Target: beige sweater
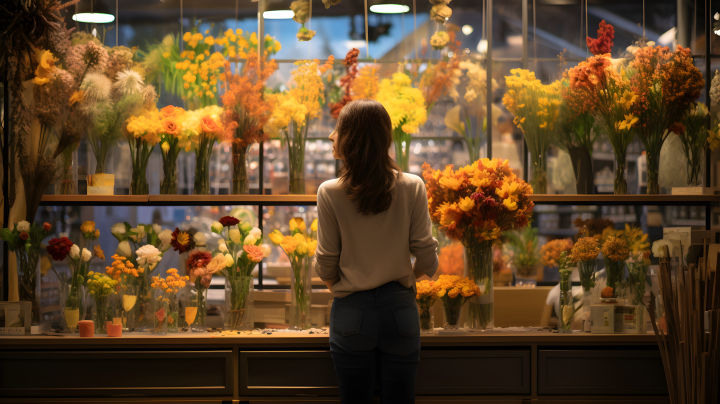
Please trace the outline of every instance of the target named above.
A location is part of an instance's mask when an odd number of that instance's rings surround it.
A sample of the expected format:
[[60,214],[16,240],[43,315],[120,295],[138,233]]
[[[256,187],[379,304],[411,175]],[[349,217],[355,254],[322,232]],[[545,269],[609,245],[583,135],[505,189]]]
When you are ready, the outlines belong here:
[[[432,236],[426,191],[423,180],[415,175],[403,174],[398,177],[392,191],[392,202],[389,209],[376,215],[363,215],[357,212],[356,203],[348,199],[346,192],[340,185],[337,179],[324,182],[318,190],[317,200],[318,224],[318,243],[316,253],[317,260],[316,271],[322,280],[336,282],[331,289],[335,297],[343,297],[357,291],[369,290],[395,280],[409,288],[415,284],[414,268],[432,277],[438,268],[437,247],[439,242]],[[411,265],[411,255],[417,258]]]

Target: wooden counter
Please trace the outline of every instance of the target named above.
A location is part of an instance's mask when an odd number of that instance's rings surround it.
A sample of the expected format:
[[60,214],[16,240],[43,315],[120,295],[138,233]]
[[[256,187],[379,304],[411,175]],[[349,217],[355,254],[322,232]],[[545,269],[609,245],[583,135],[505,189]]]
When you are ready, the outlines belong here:
[[[72,401],[77,402],[148,402],[153,401],[269,403],[302,402],[337,402],[337,386],[328,346],[328,335],[276,332],[270,335],[244,335],[222,336],[217,333],[178,334],[160,337],[138,334],[127,334],[121,338],[61,336],[0,336],[0,402]],[[575,403],[611,401],[615,404],[643,402],[667,402],[663,368],[654,335],[611,335],[489,331],[458,335],[422,335],[423,348],[417,387],[418,403],[441,403],[453,401],[471,402],[526,403],[530,401]]]

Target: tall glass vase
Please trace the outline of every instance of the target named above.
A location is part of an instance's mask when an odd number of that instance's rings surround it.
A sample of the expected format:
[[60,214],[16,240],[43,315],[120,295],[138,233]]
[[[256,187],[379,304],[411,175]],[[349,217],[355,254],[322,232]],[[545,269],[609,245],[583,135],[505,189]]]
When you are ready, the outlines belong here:
[[136,195],[145,195],[149,194],[149,185],[148,185],[146,172],[150,156],[155,146],[148,143],[140,138],[134,138],[130,137],[129,140],[132,164],[131,194]]
[[310,267],[314,257],[305,257],[294,261],[292,266],[291,287],[291,296],[289,328],[296,330],[309,329],[311,326],[311,290]]
[[125,331],[136,330],[139,325],[136,318],[138,313],[134,310],[138,300],[139,294],[138,286],[134,285],[120,285],[120,287],[118,295],[120,315],[122,319],[123,330]]
[[607,286],[613,288],[613,297],[619,297],[619,288],[624,278],[625,260],[615,261],[605,258],[605,263],[607,278]]
[[95,329],[95,334],[106,334],[107,332],[106,321],[112,321],[112,313],[109,309],[109,305],[110,299],[109,295],[90,295],[92,298],[91,319],[93,320]]
[[169,300],[162,297],[158,299],[154,299],[153,310],[153,320],[154,322],[153,333],[157,335],[166,335],[168,331]]
[[243,146],[235,142],[232,145],[233,174],[232,193],[235,194],[249,194],[249,189],[248,162],[247,164],[249,146]]
[[532,156],[532,176],[530,183],[533,189],[534,194],[547,194],[547,158],[546,153],[540,153]]
[[561,271],[560,288],[560,300],[559,304],[560,310],[558,325],[558,333],[571,333],[572,331],[571,327],[574,310],[573,299],[570,278],[571,271]]
[[465,276],[478,285],[481,291],[481,295],[470,298],[468,302],[468,311],[467,324],[469,328],[482,330],[494,328],[494,318],[493,301],[494,297],[493,288],[492,242],[486,241],[480,243],[476,243],[465,247]]
[[614,188],[614,194],[618,195],[622,195],[627,194],[627,182],[625,178],[625,159],[624,155],[619,157],[616,155],[615,169]]
[[61,304],[62,313],[63,331],[67,333],[78,333],[78,321],[85,316],[83,300],[84,300],[84,286],[79,286],[68,284],[63,286],[62,295],[62,306]]
[[39,291],[40,287],[39,276],[39,249],[27,243],[15,251],[17,260],[19,301],[28,301],[32,303],[32,316],[31,325],[38,325],[40,321],[40,310]]
[[576,189],[578,194],[594,194],[594,175],[592,165],[592,159],[586,147],[574,147],[569,149],[569,155],[570,155],[576,180]]
[[152,331],[154,324],[152,309],[153,291],[150,285],[149,276],[147,269],[144,274],[137,278],[138,283],[137,288],[137,299],[131,317],[133,318],[132,325],[128,327],[132,330],[144,332]]
[[226,277],[225,298],[226,312],[225,325],[225,329],[233,331],[245,331],[254,329],[253,310],[253,302],[254,280],[252,276],[243,276],[231,279]]
[[168,306],[167,311],[167,333],[177,333],[179,330],[179,322],[180,318],[179,313],[179,302],[177,296],[173,293],[169,298]]
[[215,138],[213,138],[208,134],[202,134],[199,143],[195,152],[196,160],[195,174],[193,194],[198,195],[205,195],[209,194],[210,176],[210,168],[209,168],[213,147],[215,143]]
[[419,317],[420,325],[420,329],[422,333],[432,333],[434,329],[434,318],[432,309],[433,305],[432,303],[426,304],[421,303],[418,300]]
[[455,330],[459,329],[459,322],[461,310],[466,298],[465,298],[460,295],[454,298],[451,298],[447,295],[441,298],[443,306],[445,319],[444,326],[444,330]]
[[704,159],[704,149],[699,147],[692,156],[692,160],[688,161],[687,176],[687,186],[699,186],[703,184],[702,177],[702,170]]
[[289,171],[289,190],[290,194],[305,194],[305,178],[304,174],[305,168],[304,162],[305,154],[305,142],[308,130],[308,116],[306,118],[304,126],[297,126],[294,122],[284,131],[285,139],[288,149]]
[[60,163],[60,170],[59,181],[56,186],[56,194],[61,195],[73,195],[77,193],[77,164],[78,160],[77,145],[72,146],[67,148],[61,153],[59,161]]
[[177,178],[178,174],[177,163],[178,153],[174,153],[172,146],[169,151],[162,150],[163,172],[163,179],[161,183],[160,190],[160,194],[177,194]]
[[647,181],[647,194],[660,194],[659,179],[659,153],[646,153]]
[[205,322],[207,311],[207,288],[201,287],[194,288],[189,289],[185,304],[185,320],[188,325],[188,332],[206,332]]
[[401,127],[393,129],[393,140],[395,148],[395,159],[396,163],[401,167],[402,172],[409,172],[409,153],[412,136],[411,134],[408,134],[402,131]]

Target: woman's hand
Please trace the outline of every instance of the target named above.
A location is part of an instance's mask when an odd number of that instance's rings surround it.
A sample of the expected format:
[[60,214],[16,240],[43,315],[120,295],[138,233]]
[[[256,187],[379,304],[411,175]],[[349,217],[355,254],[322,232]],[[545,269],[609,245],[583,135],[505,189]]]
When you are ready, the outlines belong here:
[[332,286],[339,280],[335,279],[337,280],[328,281],[324,281],[329,291],[332,293]]

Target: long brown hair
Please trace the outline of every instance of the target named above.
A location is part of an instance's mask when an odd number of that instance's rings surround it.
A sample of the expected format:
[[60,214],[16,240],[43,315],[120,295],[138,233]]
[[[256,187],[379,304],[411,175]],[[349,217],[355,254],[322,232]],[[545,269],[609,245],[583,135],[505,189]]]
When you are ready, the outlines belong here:
[[344,164],[344,168],[340,176],[340,182],[351,200],[358,200],[358,212],[364,215],[380,213],[390,208],[392,200],[391,190],[395,185],[395,180],[401,173],[401,169],[389,155],[388,151],[392,141],[392,123],[389,115],[383,106],[375,100],[363,99],[353,101],[344,106],[338,118],[336,127],[339,152]]

